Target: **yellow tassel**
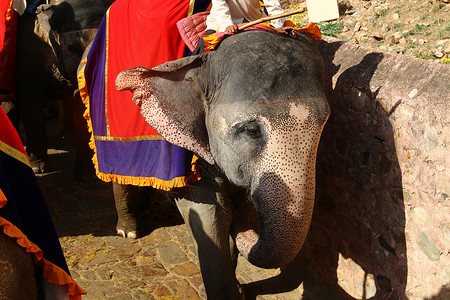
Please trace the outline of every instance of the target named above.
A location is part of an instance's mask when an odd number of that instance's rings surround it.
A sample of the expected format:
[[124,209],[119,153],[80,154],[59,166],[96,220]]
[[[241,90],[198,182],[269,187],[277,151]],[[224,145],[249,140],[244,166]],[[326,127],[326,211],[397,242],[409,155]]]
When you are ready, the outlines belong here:
[[203,37],[205,44],[205,52],[209,52],[209,51],[214,49],[221,40],[221,39],[214,34],[210,34],[210,35],[203,36]]

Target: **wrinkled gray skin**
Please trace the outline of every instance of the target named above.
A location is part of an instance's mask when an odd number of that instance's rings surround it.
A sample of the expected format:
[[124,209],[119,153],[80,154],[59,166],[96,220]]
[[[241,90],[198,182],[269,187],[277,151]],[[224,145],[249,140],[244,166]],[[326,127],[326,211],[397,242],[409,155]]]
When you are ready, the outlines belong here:
[[16,241],[5,234],[0,229],[0,291],[1,299],[38,299],[38,287],[33,260],[31,254],[25,252],[23,248],[18,245]]
[[94,38],[98,27],[107,9],[114,0],[67,0],[57,5],[53,5],[55,1],[51,1],[49,5],[38,6],[37,13],[26,13],[19,18],[16,57],[16,99],[13,103],[19,110],[27,138],[26,144],[33,170],[37,173],[48,171],[47,150],[47,136],[45,126],[44,103],[47,96],[58,99],[66,99],[65,105],[73,115],[69,114],[67,118],[72,120],[78,146],[76,166],[78,173],[86,173],[93,169],[90,162],[91,152],[87,144],[89,140],[86,123],[82,116],[84,108],[77,91],[77,68],[85,48]]
[[[197,153],[201,158],[199,164],[202,180],[185,188],[174,191],[174,197],[196,244],[207,295],[211,299],[236,299],[240,297],[235,272],[235,248],[254,265],[265,268],[275,268],[285,265],[297,255],[302,246],[309,228],[314,203],[316,154],[321,132],[330,113],[324,90],[324,65],[313,43],[302,35],[296,38],[260,31],[249,31],[225,39],[216,51],[166,63],[151,70],[141,67],[123,71],[116,79],[118,90],[130,90],[135,93],[133,99],[141,108],[141,114],[167,141]],[[257,224],[248,221],[251,213],[257,213]],[[128,199],[123,197],[126,206]]]

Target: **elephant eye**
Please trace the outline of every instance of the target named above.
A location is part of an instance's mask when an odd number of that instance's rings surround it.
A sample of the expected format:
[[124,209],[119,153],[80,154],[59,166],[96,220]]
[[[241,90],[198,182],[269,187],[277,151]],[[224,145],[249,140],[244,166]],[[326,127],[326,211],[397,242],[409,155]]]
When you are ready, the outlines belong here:
[[236,135],[238,136],[242,136],[244,135],[252,139],[258,139],[262,137],[262,134],[260,126],[257,122],[258,121],[249,121],[251,122],[247,122],[236,125],[235,129],[236,131]]

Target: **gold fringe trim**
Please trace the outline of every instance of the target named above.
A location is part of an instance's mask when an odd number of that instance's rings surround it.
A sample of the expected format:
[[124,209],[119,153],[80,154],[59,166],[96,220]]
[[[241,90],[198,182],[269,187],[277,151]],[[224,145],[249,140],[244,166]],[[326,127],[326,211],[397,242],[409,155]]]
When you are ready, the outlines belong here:
[[188,16],[191,16],[193,13],[195,2],[195,0],[191,0],[189,6],[188,12]]
[[183,187],[187,185],[188,181],[188,177],[184,176],[175,178],[169,181],[165,181],[154,177],[137,177],[121,175],[111,174],[107,174],[99,172],[98,171],[97,175],[100,179],[106,182],[114,181],[120,184],[128,184],[138,186],[150,186],[157,189],[161,190],[168,191],[174,188]]
[[100,178],[100,173],[98,169],[98,163],[97,154],[93,132],[92,122],[90,116],[89,101],[89,97],[87,89],[86,82],[84,75],[85,67],[87,62],[87,58],[83,58],[82,62],[84,65],[77,75],[78,79],[78,85],[81,99],[86,108],[85,113],[84,111],[83,117],[87,120],[88,131],[91,135],[89,143],[89,147],[95,152],[92,159],[96,172],[96,176]]
[[[105,82],[104,80],[105,86],[104,94],[105,96],[105,116],[106,124],[107,136],[110,137],[110,127],[108,115],[108,72],[109,54],[108,50],[106,50],[105,57]],[[110,11],[111,7],[107,10],[106,15],[106,49],[109,49],[109,27],[110,29],[109,19]]]
[[31,168],[31,164],[29,160],[27,155],[11,146],[7,144],[2,141],[0,141],[0,150],[12,157],[23,163]]
[[[63,269],[49,261],[43,257],[43,251],[35,244],[28,239],[26,235],[24,235],[20,229],[4,218],[0,217],[0,227],[5,234],[10,237],[16,239],[17,244],[21,246],[27,252],[32,254],[34,263],[42,268],[43,272],[43,277],[49,282],[61,286],[66,285],[68,295],[70,300],[81,300],[81,296],[87,293],[80,287],[78,285],[73,278],[68,275]],[[2,190],[0,188],[0,209],[6,204],[7,200]]]
[[100,136],[94,136],[95,141],[96,140],[105,141],[114,141],[129,142],[133,141],[152,140],[164,140],[164,138],[162,136],[158,135],[148,135],[146,136],[139,136],[124,138],[120,137]]

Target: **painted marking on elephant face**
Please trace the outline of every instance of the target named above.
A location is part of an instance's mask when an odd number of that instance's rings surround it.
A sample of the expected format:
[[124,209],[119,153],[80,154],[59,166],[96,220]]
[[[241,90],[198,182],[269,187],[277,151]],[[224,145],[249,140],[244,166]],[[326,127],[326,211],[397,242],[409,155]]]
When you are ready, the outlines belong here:
[[231,126],[228,125],[225,118],[219,116],[219,117],[215,119],[216,121],[217,126],[216,128],[223,134],[228,131],[229,128],[234,126],[234,124]]
[[302,104],[293,102],[294,103],[290,103],[290,108],[289,115],[293,118],[295,118],[299,121],[297,122],[303,123],[307,119],[309,115],[309,111],[308,108],[303,105]]

